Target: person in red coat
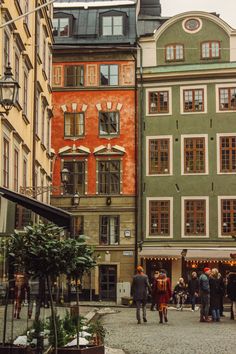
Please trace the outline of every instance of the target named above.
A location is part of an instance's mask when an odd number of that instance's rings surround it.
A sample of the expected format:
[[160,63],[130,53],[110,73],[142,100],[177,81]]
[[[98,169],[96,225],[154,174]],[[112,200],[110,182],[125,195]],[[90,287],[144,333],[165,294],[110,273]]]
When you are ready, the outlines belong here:
[[163,316],[165,322],[168,322],[167,315],[167,309],[168,303],[171,297],[171,289],[170,280],[167,276],[165,270],[161,269],[158,277],[155,281],[153,288],[153,295],[155,298],[160,319],[160,323],[163,323]]

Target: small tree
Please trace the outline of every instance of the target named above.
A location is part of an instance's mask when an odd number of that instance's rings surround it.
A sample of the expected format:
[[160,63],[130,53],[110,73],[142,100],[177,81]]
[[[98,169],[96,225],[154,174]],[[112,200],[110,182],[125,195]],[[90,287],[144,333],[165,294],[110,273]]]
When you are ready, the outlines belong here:
[[[8,255],[13,259],[14,265],[17,269],[23,270],[31,276],[46,279],[50,300],[51,313],[54,332],[55,353],[57,353],[57,338],[56,319],[50,283],[53,277],[63,274],[70,276],[75,277],[77,285],[77,280],[82,278],[83,274],[94,266],[95,262],[92,257],[93,251],[86,243],[84,237],[76,238],[62,238],[63,229],[51,223],[47,225],[41,222],[32,226],[28,226],[24,228],[24,232],[15,231],[9,240],[7,245]],[[77,299],[77,305],[79,309],[79,303],[78,290],[76,285]],[[79,317],[77,329],[79,334]]]

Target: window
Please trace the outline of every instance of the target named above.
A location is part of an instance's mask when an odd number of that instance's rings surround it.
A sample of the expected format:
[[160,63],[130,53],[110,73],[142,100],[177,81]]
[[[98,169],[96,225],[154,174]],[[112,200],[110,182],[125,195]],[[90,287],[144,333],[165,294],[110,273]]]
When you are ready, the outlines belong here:
[[205,138],[203,137],[197,137],[195,138],[192,137],[188,138],[184,138],[184,172],[185,174],[198,173],[205,173],[206,171],[206,166],[205,155],[206,155]]
[[184,112],[203,112],[204,110],[204,90],[202,89],[190,89],[186,90],[183,90],[184,100]]
[[149,174],[170,174],[170,139],[163,138],[159,138],[157,139],[150,139],[149,142]]
[[[19,82],[19,75],[20,61],[19,57],[17,53],[15,53],[15,61],[14,70],[15,68],[14,73],[14,77],[17,82]],[[19,99],[19,90],[17,96],[17,102]]]
[[171,45],[167,45],[165,49],[165,53],[166,61],[180,61],[184,59],[184,46],[181,44],[173,44]]
[[64,79],[66,88],[67,87],[76,87],[83,86],[84,82],[84,69],[82,65],[77,65],[73,66],[71,65],[69,66],[65,66],[65,77]]
[[159,235],[160,236],[170,236],[170,200],[151,200],[153,201],[149,201],[149,232],[151,236]]
[[41,106],[41,143],[44,144],[45,144],[45,121],[46,117],[45,119],[46,107],[44,102],[42,99]]
[[27,161],[24,157],[23,162],[23,171],[22,184],[23,188],[26,188],[27,186]]
[[64,116],[64,133],[65,137],[83,136],[84,134],[84,113],[75,112],[73,113],[65,113]]
[[208,59],[219,58],[220,56],[220,42],[216,41],[208,41],[210,42],[205,42],[201,44],[201,53],[202,59]]
[[74,216],[73,219],[73,236],[79,236],[84,234],[84,217],[82,216]]
[[206,200],[202,199],[198,199],[196,200],[184,200],[184,218],[185,216],[184,225],[184,235],[187,236],[205,236],[206,234]]
[[9,141],[5,138],[3,138],[3,187],[9,188]]
[[236,233],[236,199],[221,199],[221,233],[224,237],[224,235],[230,235],[228,236],[235,235]]
[[16,206],[15,223],[15,228],[18,229],[22,229],[26,226],[28,226],[31,222],[31,210],[29,209],[27,209],[17,204]]
[[35,132],[37,136],[39,133],[39,95],[40,95],[38,91],[36,92],[35,105],[36,110],[35,113]]
[[68,37],[69,35],[69,18],[54,18],[53,21],[53,35],[56,37]]
[[119,132],[119,113],[117,112],[100,112],[99,115],[99,134],[102,135],[117,135]]
[[83,161],[64,161],[64,165],[63,168],[65,168],[69,170],[69,178],[68,182],[66,186],[66,192],[69,194],[74,195],[76,192],[80,194],[84,194],[85,184],[85,162]]
[[167,91],[160,91],[158,92],[149,92],[149,113],[168,113],[169,111],[169,92]]
[[5,69],[8,65],[10,61],[10,40],[8,35],[5,31],[4,34],[4,40],[3,57],[3,72],[5,72]]
[[226,110],[236,110],[236,87],[233,87],[229,88],[220,88],[219,91],[219,109],[223,111]]
[[118,85],[118,65],[101,65],[100,68],[100,82],[102,86],[113,86]]
[[46,56],[47,48],[47,44],[45,36],[44,35],[43,42],[43,49],[42,62],[43,70],[46,71]]
[[103,245],[118,245],[119,243],[119,216],[101,216],[100,219],[100,244]]
[[18,182],[19,170],[19,154],[18,150],[14,149],[14,174],[13,179],[14,187],[14,191],[18,192],[18,188],[19,180]]
[[99,194],[119,194],[120,192],[120,161],[115,160],[111,160],[109,161],[99,161],[98,164],[98,190]]
[[229,172],[236,172],[236,136],[221,136],[220,139],[220,172],[226,173]]
[[23,89],[23,112],[27,117],[28,97],[28,76],[26,72],[24,72],[24,81],[23,86],[24,84]]
[[[29,10],[29,0],[24,0],[23,3],[23,12],[24,14],[28,12]],[[24,19],[24,23],[26,23],[28,27],[29,23],[29,15],[25,16],[24,15],[23,21]]]
[[103,16],[102,19],[102,34],[105,36],[119,36],[123,35],[123,16]]

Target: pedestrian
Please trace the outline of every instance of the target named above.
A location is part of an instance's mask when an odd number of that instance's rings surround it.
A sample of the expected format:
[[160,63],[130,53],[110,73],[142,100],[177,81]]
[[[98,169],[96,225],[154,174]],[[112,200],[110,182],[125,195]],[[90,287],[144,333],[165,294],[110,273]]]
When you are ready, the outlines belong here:
[[225,317],[223,313],[224,311],[224,298],[226,289],[225,285],[225,281],[222,275],[219,272],[219,275],[221,286],[220,304],[220,317]]
[[228,274],[227,281],[227,295],[228,297],[231,301],[231,319],[236,320],[236,274],[235,272],[231,272]]
[[153,290],[155,282],[155,281],[158,277],[159,275],[159,271],[155,271],[154,274],[152,283],[152,287],[151,306],[150,310],[152,311],[156,311],[155,310],[156,303],[155,296],[153,296]]
[[41,301],[40,294],[39,278],[30,278],[29,281],[30,292],[30,296],[28,310],[28,318],[31,319],[33,310],[33,306],[35,302],[35,318],[36,322],[39,318],[40,314]]
[[167,313],[168,303],[171,297],[171,291],[170,280],[167,276],[165,269],[161,269],[159,273],[160,273],[158,277],[155,281],[155,282],[153,290],[153,296],[155,297],[158,311],[159,313],[160,322],[158,323],[163,323],[163,317],[165,322],[168,322]]
[[213,268],[211,272],[211,274],[209,278],[210,292],[210,304],[212,317],[212,321],[219,322],[220,320],[220,310],[221,298],[223,290],[222,284],[222,280],[217,268]]
[[135,303],[136,303],[136,312],[137,324],[141,324],[141,308],[142,306],[143,318],[143,322],[147,322],[146,311],[146,307],[148,295],[148,292],[152,293],[151,292],[151,287],[147,276],[144,272],[143,268],[139,265],[137,268],[137,273],[138,274],[134,275],[132,284],[131,289],[131,294]]
[[196,299],[198,298],[199,294],[199,281],[197,275],[197,274],[194,270],[191,275],[191,279],[189,280],[188,287],[188,292],[190,296],[190,299],[192,311],[195,311]]
[[23,303],[26,299],[28,303],[29,302],[30,292],[29,290],[28,279],[26,275],[22,273],[16,273],[15,276],[14,298],[14,318],[20,319],[20,315],[22,303],[22,301]]
[[177,284],[174,289],[174,295],[176,299],[177,303],[177,310],[183,310],[183,306],[187,298],[187,294],[186,285],[183,278],[181,277],[177,283]]
[[211,273],[211,269],[207,267],[205,267],[204,270],[199,279],[199,292],[201,304],[200,317],[200,322],[210,322],[209,318],[208,317],[209,313],[210,299],[210,292],[209,277]]

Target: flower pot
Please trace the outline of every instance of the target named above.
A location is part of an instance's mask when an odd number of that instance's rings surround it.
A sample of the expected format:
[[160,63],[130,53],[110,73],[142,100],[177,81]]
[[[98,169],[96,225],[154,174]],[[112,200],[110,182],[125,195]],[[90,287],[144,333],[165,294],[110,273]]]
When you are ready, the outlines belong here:
[[105,354],[105,348],[102,344],[101,346],[90,346],[82,348],[82,347],[79,349],[74,347],[68,348],[58,348],[58,354]]
[[36,354],[37,352],[37,350],[30,347],[29,346],[25,347],[21,347],[13,345],[8,344],[2,345],[4,344],[0,344],[0,354]]

